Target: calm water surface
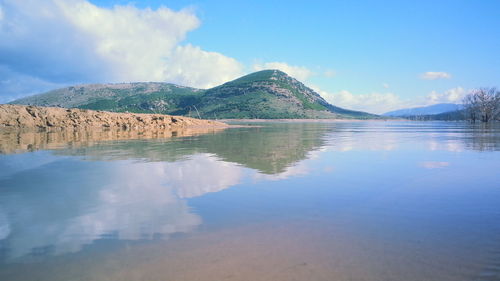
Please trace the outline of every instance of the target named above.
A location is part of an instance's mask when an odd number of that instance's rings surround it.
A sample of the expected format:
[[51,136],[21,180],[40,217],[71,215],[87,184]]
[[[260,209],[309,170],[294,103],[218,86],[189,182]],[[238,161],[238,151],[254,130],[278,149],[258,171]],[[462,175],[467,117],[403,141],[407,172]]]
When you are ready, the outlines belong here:
[[262,123],[257,127],[233,128],[217,133],[181,138],[101,142],[88,146],[0,155],[0,280],[305,280],[500,280],[500,127],[438,122],[334,122],[330,123]]

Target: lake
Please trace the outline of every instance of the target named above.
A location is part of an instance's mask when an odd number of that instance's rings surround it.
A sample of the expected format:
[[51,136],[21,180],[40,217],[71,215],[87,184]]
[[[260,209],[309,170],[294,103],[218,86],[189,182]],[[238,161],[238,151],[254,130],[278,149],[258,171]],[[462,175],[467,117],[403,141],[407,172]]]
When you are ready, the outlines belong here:
[[68,144],[14,147],[0,155],[0,280],[210,280],[416,280],[500,280],[500,126],[446,122],[308,122],[256,123],[250,126],[168,138],[74,142]]

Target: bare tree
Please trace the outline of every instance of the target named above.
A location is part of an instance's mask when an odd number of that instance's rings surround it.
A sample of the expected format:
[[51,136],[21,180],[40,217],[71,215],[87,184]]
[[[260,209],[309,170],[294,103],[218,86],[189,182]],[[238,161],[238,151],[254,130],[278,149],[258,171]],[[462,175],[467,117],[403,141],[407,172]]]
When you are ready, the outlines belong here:
[[478,103],[477,96],[473,93],[475,92],[472,92],[465,96],[463,100],[463,104],[466,116],[466,119],[471,120],[469,121],[474,122],[477,120],[478,116],[477,116],[479,111],[478,108]]
[[467,118],[474,122],[479,119],[483,122],[494,121],[500,118],[500,91],[493,87],[494,88],[482,88],[474,90],[467,95],[463,100],[463,104],[467,115]]

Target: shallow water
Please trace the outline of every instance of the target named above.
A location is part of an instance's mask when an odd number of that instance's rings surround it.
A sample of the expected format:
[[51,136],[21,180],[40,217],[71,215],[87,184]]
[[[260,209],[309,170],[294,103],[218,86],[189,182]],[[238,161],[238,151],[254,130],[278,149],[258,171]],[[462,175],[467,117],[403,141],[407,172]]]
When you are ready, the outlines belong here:
[[500,280],[500,127],[440,122],[327,122],[323,123],[259,123],[259,127],[234,128],[208,134],[174,138],[95,142],[72,148],[58,145],[57,149],[0,155],[0,280],[305,280]]

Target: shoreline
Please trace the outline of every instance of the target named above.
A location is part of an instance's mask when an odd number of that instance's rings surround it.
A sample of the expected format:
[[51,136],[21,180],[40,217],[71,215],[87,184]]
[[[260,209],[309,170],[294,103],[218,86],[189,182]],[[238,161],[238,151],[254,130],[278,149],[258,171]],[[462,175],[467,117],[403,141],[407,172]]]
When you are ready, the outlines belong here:
[[227,123],[225,122],[243,122],[262,123],[283,122],[298,123],[302,122],[306,123],[313,122],[329,123],[334,122],[360,122],[373,121],[377,122],[398,121],[411,121],[413,120],[401,119],[217,119],[216,121]]
[[70,129],[111,129],[134,130],[144,129],[169,130],[183,128],[226,128],[230,126],[218,121],[197,119],[188,117],[157,114],[129,113],[121,113],[80,109],[61,108],[0,104],[0,130],[10,130],[39,131],[54,131]]

